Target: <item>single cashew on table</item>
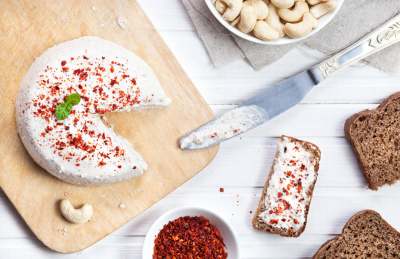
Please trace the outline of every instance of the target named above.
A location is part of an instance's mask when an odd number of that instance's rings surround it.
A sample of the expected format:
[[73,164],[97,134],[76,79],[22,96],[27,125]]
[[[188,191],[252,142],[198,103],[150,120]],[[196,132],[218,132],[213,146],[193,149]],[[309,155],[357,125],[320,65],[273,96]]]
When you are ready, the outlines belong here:
[[60,203],[60,209],[61,213],[65,219],[71,223],[76,224],[82,224],[88,222],[92,217],[93,213],[93,209],[92,205],[88,204],[84,204],[83,206],[79,208],[75,208],[68,199],[62,199]]
[[214,0],[214,4],[216,9],[225,20],[242,32],[253,36],[264,41],[272,41],[280,39],[284,37],[293,38],[300,38],[305,36],[312,32],[319,24],[318,19],[336,9],[336,0]]

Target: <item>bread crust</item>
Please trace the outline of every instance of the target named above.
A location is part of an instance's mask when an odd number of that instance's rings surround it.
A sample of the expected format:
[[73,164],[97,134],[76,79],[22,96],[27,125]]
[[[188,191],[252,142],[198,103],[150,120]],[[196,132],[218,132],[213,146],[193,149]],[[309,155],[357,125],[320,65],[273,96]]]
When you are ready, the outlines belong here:
[[[290,139],[290,141],[300,143],[307,151],[311,152],[317,161],[316,165],[314,168],[316,175],[315,181],[312,185],[308,194],[310,197],[310,202],[306,205],[305,216],[305,221],[302,227],[298,231],[294,232],[289,229],[285,230],[286,229],[277,228],[273,227],[266,223],[259,220],[259,216],[265,209],[265,201],[267,190],[269,186],[269,182],[274,172],[272,165],[270,170],[263,189],[261,197],[255,215],[252,220],[252,224],[255,229],[266,232],[283,236],[290,237],[297,237],[301,235],[306,227],[309,209],[313,194],[314,187],[317,180],[319,167],[319,162],[321,157],[321,153],[319,148],[313,143],[301,140],[288,136],[282,135],[279,139],[286,137]],[[278,153],[276,152],[273,163],[275,163]]]
[[[400,92],[391,95],[382,102],[377,108],[370,110],[364,110],[353,115],[346,120],[344,127],[345,138],[349,141],[355,154],[360,168],[368,184],[368,187],[373,190],[377,190],[382,185],[375,185],[370,177],[367,173],[367,168],[364,164],[361,156],[361,152],[358,151],[356,144],[352,137],[351,127],[356,120],[362,116],[369,116],[372,114],[383,111],[386,107],[389,104],[393,101],[400,98]],[[394,184],[395,180],[394,181],[387,184]]]
[[345,230],[347,229],[349,225],[353,223],[356,219],[357,218],[364,215],[365,214],[371,213],[377,216],[379,216],[383,223],[387,225],[394,233],[398,233],[400,236],[400,232],[399,232],[394,228],[377,212],[373,210],[367,209],[368,210],[363,210],[355,214],[347,221],[342,230],[341,234],[338,235],[334,238],[329,240],[322,244],[320,248],[317,251],[312,258],[317,259],[321,257],[324,250],[328,245],[336,241],[339,237],[343,235]]

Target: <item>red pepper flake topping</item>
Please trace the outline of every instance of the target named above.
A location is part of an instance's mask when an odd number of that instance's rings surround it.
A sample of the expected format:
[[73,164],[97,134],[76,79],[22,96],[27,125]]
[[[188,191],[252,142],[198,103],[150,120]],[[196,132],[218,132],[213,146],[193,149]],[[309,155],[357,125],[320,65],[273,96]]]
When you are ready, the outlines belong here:
[[83,70],[85,69],[75,69],[73,72],[74,75],[78,75],[78,76],[85,71]]
[[285,188],[282,189],[285,194],[288,195],[289,195],[289,191]]
[[62,61],[61,62],[61,66],[65,66],[67,62],[64,60]]
[[53,130],[53,128],[49,126],[48,125],[45,129],[45,132],[48,133],[52,130]]
[[120,148],[118,145],[115,149],[115,156],[123,156],[125,152],[124,149]]
[[66,145],[67,144],[61,141],[56,141],[55,145],[57,150],[61,150],[65,149]]
[[59,93],[60,89],[58,85],[55,85],[51,87],[50,92],[52,96],[57,95]]
[[112,78],[114,79],[111,79],[110,84],[111,86],[115,86],[113,85],[118,84],[118,82],[116,78]]
[[106,162],[103,161],[105,160],[101,160],[98,164],[101,168],[102,166],[106,165]]
[[79,78],[81,81],[85,81],[87,79],[88,75],[87,71],[86,73],[85,70],[81,68],[82,69],[75,69],[73,72],[74,75],[79,76]]
[[283,206],[284,206],[284,210],[287,210],[291,208],[291,205],[289,204],[290,203],[285,200],[282,200]]
[[218,134],[219,133],[215,132],[211,134],[210,137],[210,138],[214,138],[218,137]]
[[299,221],[296,219],[295,219],[292,221],[296,224],[299,224]]
[[297,192],[300,193],[301,193],[302,189],[302,184],[301,179],[299,179],[297,185]]
[[83,150],[89,153],[90,153],[94,152],[96,148],[95,146],[91,146],[87,144],[83,141],[82,136],[81,134],[77,134],[77,136],[72,138],[72,139],[69,144],[75,147],[76,148]]
[[270,224],[278,224],[279,220],[277,219],[271,219],[269,223]]
[[225,259],[228,257],[220,231],[214,226],[205,217],[199,216],[192,217],[186,216],[174,220],[165,225],[156,237],[154,246],[153,259],[175,258],[178,259],[194,258],[221,259]]

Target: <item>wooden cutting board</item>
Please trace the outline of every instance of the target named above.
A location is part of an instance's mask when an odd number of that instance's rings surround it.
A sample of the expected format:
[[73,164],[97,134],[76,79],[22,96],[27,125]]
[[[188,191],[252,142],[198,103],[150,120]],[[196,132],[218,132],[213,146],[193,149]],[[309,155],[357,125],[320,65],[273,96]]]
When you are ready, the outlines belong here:
[[[64,253],[79,251],[93,244],[115,230],[158,201],[203,169],[216,154],[217,148],[193,152],[181,152],[176,143],[181,135],[211,118],[212,112],[193,85],[148,19],[135,1],[109,0],[94,0],[90,1],[72,0],[55,1],[51,0],[1,0],[0,5],[0,95],[1,102],[0,117],[0,186],[34,234],[49,248]],[[51,176],[36,165],[26,152],[17,135],[15,123],[15,101],[20,81],[35,58],[48,48],[58,43],[85,35],[94,35],[117,43],[134,52],[145,60],[154,70],[167,94],[173,101],[172,105],[166,109],[114,114],[107,115],[108,120],[115,126],[115,130],[130,141],[149,164],[149,169],[144,176],[130,181],[99,187],[81,187],[64,183]],[[66,222],[59,213],[58,201],[68,197],[76,206],[86,202],[94,205],[94,216],[90,222],[82,225],[73,225]]]

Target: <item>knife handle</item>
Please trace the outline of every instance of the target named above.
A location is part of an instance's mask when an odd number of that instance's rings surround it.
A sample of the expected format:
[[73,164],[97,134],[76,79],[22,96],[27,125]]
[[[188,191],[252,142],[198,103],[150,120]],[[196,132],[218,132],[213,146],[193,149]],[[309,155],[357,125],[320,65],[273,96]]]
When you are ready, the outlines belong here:
[[376,29],[372,32],[368,34],[360,40],[352,45],[339,52],[312,68],[313,72],[318,76],[319,82],[336,72],[352,64],[365,58],[390,46],[400,41],[400,14],[394,17],[381,26]]

